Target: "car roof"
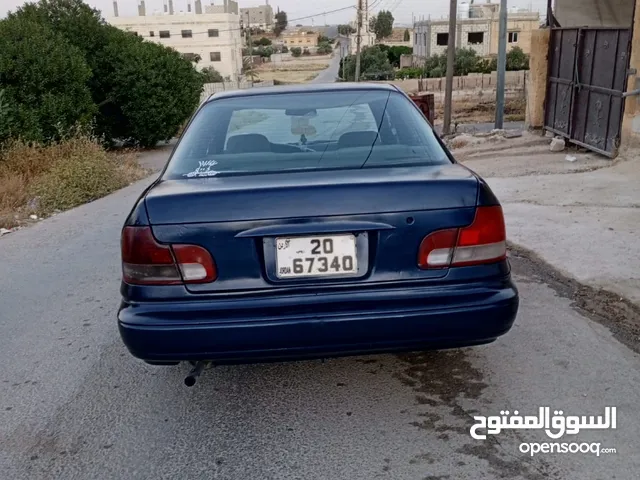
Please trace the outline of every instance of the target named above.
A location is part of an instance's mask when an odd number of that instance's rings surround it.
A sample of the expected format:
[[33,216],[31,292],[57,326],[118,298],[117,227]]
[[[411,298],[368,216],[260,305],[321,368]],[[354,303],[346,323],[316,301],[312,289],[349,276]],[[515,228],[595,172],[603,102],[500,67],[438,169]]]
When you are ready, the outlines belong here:
[[282,94],[327,92],[346,91],[398,91],[394,84],[378,83],[368,83],[340,82],[338,83],[310,84],[296,85],[288,85],[250,88],[214,93],[204,102],[226,98],[247,97],[252,96]]

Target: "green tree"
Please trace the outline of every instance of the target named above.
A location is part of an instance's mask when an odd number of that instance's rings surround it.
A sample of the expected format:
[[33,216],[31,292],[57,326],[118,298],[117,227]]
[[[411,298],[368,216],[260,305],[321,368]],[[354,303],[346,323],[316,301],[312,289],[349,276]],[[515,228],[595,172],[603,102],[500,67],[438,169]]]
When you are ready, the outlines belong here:
[[78,0],[40,0],[39,3],[26,4],[8,17],[35,21],[50,28],[65,38],[67,42],[81,50],[92,74],[87,82],[94,102],[99,107],[96,119],[96,133],[109,141],[120,139],[147,146],[172,137],[198,105],[203,78],[191,63],[174,50],[149,42],[144,42],[141,38],[122,31],[106,24],[98,11]]
[[275,25],[273,30],[276,36],[278,36],[287,28],[288,22],[287,15],[285,11],[280,11],[279,8],[275,16]]
[[209,66],[204,68],[201,72],[203,76],[203,83],[219,83],[224,81],[223,77],[213,66]]
[[251,79],[252,82],[256,82],[260,80],[258,76],[252,57],[243,57],[243,64],[242,71],[244,75]]
[[272,41],[269,39],[265,37],[263,37],[261,38],[253,41],[253,45],[256,46],[268,46],[272,45]]
[[9,105],[6,94],[4,89],[0,89],[0,148],[4,142],[10,138],[12,134],[12,125],[13,121],[12,114],[12,110]]
[[411,39],[410,33],[408,29],[405,29],[403,36],[403,41],[406,42],[410,41]]
[[510,71],[529,70],[529,57],[524,52],[521,48],[516,46],[511,49],[507,54],[506,59],[506,70]]
[[[389,62],[388,57],[384,49],[377,45],[370,47],[364,47],[361,53],[361,74],[360,76],[362,80],[388,80],[394,78],[394,71],[393,67]],[[339,75],[341,78],[345,77],[347,81],[355,81],[355,75],[356,59],[354,55],[350,55],[345,58],[339,71]]]
[[302,52],[302,55],[307,56],[311,55],[311,53],[309,49],[305,47]]
[[391,46],[386,52],[390,63],[396,68],[400,68],[400,57],[403,55],[411,55],[413,51],[412,47],[400,46]]
[[342,24],[344,25],[338,25],[337,29],[339,34],[347,36],[353,33],[355,33],[355,29],[350,25],[346,25]]
[[193,112],[199,103],[203,82],[203,76],[198,72],[174,50],[151,42],[144,42],[135,37],[133,42],[129,36],[114,28],[111,32],[112,38],[102,53],[105,64],[109,66],[109,72],[104,72],[106,83],[110,86],[109,96],[104,106],[111,109],[112,114],[106,112],[105,117],[109,120],[119,119],[119,124],[108,123],[111,133],[110,138],[124,139],[145,147],[154,146],[157,142],[170,139],[176,134],[183,123]]
[[327,42],[323,42],[318,45],[317,49],[317,53],[323,55],[330,54],[333,50],[332,46]]
[[455,55],[455,62],[454,75],[459,76],[463,76],[478,71],[478,66],[480,58],[475,50],[471,48],[457,48]]
[[302,53],[302,49],[299,47],[292,47],[290,50],[293,57],[300,57]]
[[391,12],[386,10],[381,10],[376,16],[371,18],[373,22],[372,29],[375,34],[376,39],[380,40],[384,38],[388,37],[392,35],[393,29],[394,18]]
[[58,140],[77,126],[88,125],[92,120],[96,109],[87,85],[91,72],[81,51],[66,41],[64,37],[47,26],[24,18],[12,16],[0,22],[0,88],[2,92],[2,109],[8,113],[0,125],[0,137],[16,136],[28,141],[46,142]]

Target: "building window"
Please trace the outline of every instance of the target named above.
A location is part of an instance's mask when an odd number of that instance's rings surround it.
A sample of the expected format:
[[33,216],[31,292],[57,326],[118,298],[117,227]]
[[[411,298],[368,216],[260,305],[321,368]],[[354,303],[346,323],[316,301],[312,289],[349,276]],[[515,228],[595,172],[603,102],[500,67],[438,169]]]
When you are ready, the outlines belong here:
[[517,43],[518,41],[518,32],[508,32],[508,43]]
[[484,41],[484,32],[469,32],[468,35],[467,42],[470,44],[482,44]]
[[190,30],[182,30],[181,32],[182,38],[192,38],[192,31]]
[[448,40],[449,34],[447,33],[438,33],[436,39],[436,44],[439,46],[447,46],[448,44]]
[[159,37],[162,38],[170,38],[170,31],[159,31]]
[[138,32],[130,32],[133,33],[134,36],[138,36]]
[[217,62],[221,61],[221,53],[219,52],[210,52],[210,61],[213,62]]
[[414,44],[416,44],[417,46],[418,42],[418,33],[415,33],[414,36]]
[[150,31],[149,34],[150,37],[154,37],[155,36],[155,32],[154,31]]
[[427,35],[425,32],[423,35],[423,45],[426,46],[427,44]]
[[217,29],[209,29],[208,32],[208,36],[211,37],[219,37],[219,30]]

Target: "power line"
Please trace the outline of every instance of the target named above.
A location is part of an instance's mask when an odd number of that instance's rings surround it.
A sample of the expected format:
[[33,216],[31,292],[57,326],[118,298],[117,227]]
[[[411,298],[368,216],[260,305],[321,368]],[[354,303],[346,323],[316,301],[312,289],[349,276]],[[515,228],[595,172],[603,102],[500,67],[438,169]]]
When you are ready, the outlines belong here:
[[[292,19],[287,19],[288,24],[289,23],[325,15],[339,12],[347,10],[357,8],[353,6],[347,6],[349,7],[344,7],[330,11],[320,12],[316,14],[296,18]],[[224,29],[216,29],[219,33],[222,32],[243,31],[243,27],[234,27],[236,28]],[[199,32],[191,32],[191,35],[208,35],[209,30],[205,31]],[[144,35],[138,35],[139,37],[144,38],[161,38],[156,36]]]

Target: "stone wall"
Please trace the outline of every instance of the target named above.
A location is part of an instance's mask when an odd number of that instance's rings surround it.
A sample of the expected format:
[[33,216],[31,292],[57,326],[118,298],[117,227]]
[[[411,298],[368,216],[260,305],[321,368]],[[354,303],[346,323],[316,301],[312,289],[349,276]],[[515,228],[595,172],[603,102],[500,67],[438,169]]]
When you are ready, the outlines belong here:
[[[497,74],[494,72],[490,74],[470,74],[466,76],[453,77],[453,91],[477,91],[482,90],[495,91],[497,79]],[[391,82],[401,88],[403,91],[411,93],[422,91],[432,93],[445,92],[446,77],[441,78],[396,80]],[[524,92],[526,82],[528,75],[528,71],[514,71],[505,73],[505,88],[508,90],[518,90]],[[420,89],[420,81],[423,85]]]

